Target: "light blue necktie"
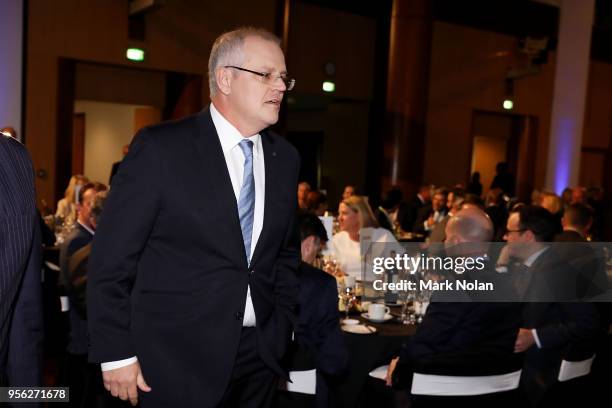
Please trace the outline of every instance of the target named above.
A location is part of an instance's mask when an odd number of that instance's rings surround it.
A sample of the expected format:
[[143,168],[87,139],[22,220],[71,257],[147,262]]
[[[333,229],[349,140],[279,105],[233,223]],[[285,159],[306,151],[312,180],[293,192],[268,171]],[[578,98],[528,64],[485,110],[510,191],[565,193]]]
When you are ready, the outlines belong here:
[[243,183],[240,192],[238,204],[238,210],[240,223],[246,255],[247,263],[250,263],[252,234],[253,230],[255,199],[255,189],[253,169],[253,142],[249,140],[242,140],[239,144],[245,157],[243,177]]

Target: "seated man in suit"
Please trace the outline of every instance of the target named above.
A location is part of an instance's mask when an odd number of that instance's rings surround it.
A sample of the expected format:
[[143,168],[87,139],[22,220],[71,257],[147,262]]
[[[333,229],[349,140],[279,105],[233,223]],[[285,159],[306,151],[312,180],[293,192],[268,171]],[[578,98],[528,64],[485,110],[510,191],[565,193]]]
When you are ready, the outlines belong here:
[[443,189],[438,189],[434,194],[431,204],[420,209],[416,218],[413,229],[414,232],[429,235],[436,225],[443,220],[447,212],[446,202],[447,204],[447,194]]
[[348,361],[348,351],[339,327],[337,280],[330,275],[312,265],[321,248],[327,241],[326,230],[318,217],[308,214],[299,217],[302,263],[297,275],[300,285],[299,300],[299,319],[295,334],[296,340],[289,355],[291,371],[304,371],[316,368],[316,397],[312,398],[303,394],[299,395],[280,394],[279,406],[294,406],[299,399],[306,406],[327,407],[330,403],[330,394],[329,389],[333,382],[345,369]]
[[77,207],[77,220],[75,228],[60,248],[60,291],[68,296],[70,307],[68,311],[70,324],[69,340],[66,349],[67,353],[66,364],[66,383],[70,386],[71,394],[71,403],[75,406],[86,406],[91,394],[87,390],[92,388],[87,385],[93,372],[91,365],[87,363],[88,342],[87,331],[87,322],[72,305],[78,304],[78,300],[75,296],[75,292],[70,291],[69,266],[71,258],[76,252],[90,244],[93,240],[95,227],[92,223],[92,208],[97,192],[106,190],[106,186],[100,183],[86,183],[79,192]]
[[588,233],[593,223],[593,211],[588,205],[580,203],[575,203],[569,205],[565,210],[561,222],[564,231],[555,236],[555,242],[587,242]]
[[399,210],[398,215],[398,221],[402,230],[408,232],[412,231],[419,212],[422,208],[430,204],[431,197],[429,185],[423,185],[419,187],[418,193]]
[[448,213],[439,223],[435,225],[428,239],[428,242],[433,243],[440,243],[445,241],[446,236],[445,234],[446,226],[451,217],[458,213],[462,209],[465,199],[464,194],[460,191],[451,191],[448,195],[447,199],[447,203]]
[[396,187],[384,193],[380,206],[376,209],[375,215],[380,227],[387,229],[393,233],[395,230],[396,225],[400,225],[400,220],[398,216],[400,211],[400,206],[402,206],[402,192]]
[[[422,323],[414,336],[404,343],[400,355],[390,363],[386,384],[410,390],[413,372],[447,375],[458,375],[479,376],[503,374],[514,371],[520,366],[520,359],[513,354],[514,338],[520,324],[520,305],[515,303],[484,302],[468,294],[473,301],[456,302],[458,294],[450,294],[442,292],[434,292]],[[488,216],[480,209],[472,207],[458,212],[447,224],[445,244],[447,255],[457,257],[475,257],[487,252],[490,240],[493,234],[493,226]],[[463,273],[462,278],[483,281],[494,281],[500,290],[509,285],[504,276],[495,273],[492,267],[486,261],[483,270]]]
[[529,302],[523,305],[523,326],[518,332],[514,348],[517,353],[526,352],[523,373],[521,379],[523,388],[533,406],[542,406],[544,396],[556,381],[562,361],[570,350],[578,351],[585,358],[592,356],[595,343],[600,335],[599,316],[593,304],[576,302],[576,285],[578,273],[567,261],[566,256],[545,243],[551,241],[555,232],[555,221],[551,213],[543,208],[535,206],[522,206],[519,211],[511,213],[507,222],[506,238],[509,255],[522,263],[522,269],[510,272],[517,278],[517,287],[522,298]]

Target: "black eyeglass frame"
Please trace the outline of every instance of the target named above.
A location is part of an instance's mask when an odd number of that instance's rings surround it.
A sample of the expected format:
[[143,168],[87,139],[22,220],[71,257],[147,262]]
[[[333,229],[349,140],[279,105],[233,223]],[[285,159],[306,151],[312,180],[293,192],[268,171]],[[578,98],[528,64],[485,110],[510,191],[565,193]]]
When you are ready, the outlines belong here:
[[[264,73],[236,66],[227,65],[229,66],[224,66],[224,68],[231,68],[246,72],[251,73],[260,77],[268,81],[272,78],[272,73]],[[285,84],[287,92],[291,90],[295,87],[295,79],[286,77],[286,74],[281,74],[276,78],[280,78]]]

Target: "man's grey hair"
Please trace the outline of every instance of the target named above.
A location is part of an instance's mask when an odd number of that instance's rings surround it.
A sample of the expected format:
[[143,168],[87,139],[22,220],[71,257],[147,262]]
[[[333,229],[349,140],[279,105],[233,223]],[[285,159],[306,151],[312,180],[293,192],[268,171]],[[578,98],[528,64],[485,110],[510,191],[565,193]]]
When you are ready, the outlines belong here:
[[108,194],[106,191],[96,193],[94,197],[92,202],[92,206],[90,212],[91,216],[97,225],[98,224],[104,207],[104,204]]
[[280,46],[280,39],[275,35],[265,29],[253,27],[241,27],[231,31],[227,32],[219,36],[213,44],[210,55],[208,65],[208,72],[210,96],[214,96],[218,90],[218,86],[215,73],[218,68],[230,65],[241,66],[244,61],[244,55],[243,50],[244,40],[248,37],[255,36],[273,42]]

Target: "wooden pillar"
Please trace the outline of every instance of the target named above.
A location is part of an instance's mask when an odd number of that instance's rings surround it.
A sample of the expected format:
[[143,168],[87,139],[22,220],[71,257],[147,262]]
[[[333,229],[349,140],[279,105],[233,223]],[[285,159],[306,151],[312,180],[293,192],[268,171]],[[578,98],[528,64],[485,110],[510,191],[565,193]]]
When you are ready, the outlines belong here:
[[398,186],[407,194],[413,194],[422,182],[424,153],[429,72],[433,25],[432,0],[393,0],[390,27],[385,125],[381,186],[382,192],[394,185]]

